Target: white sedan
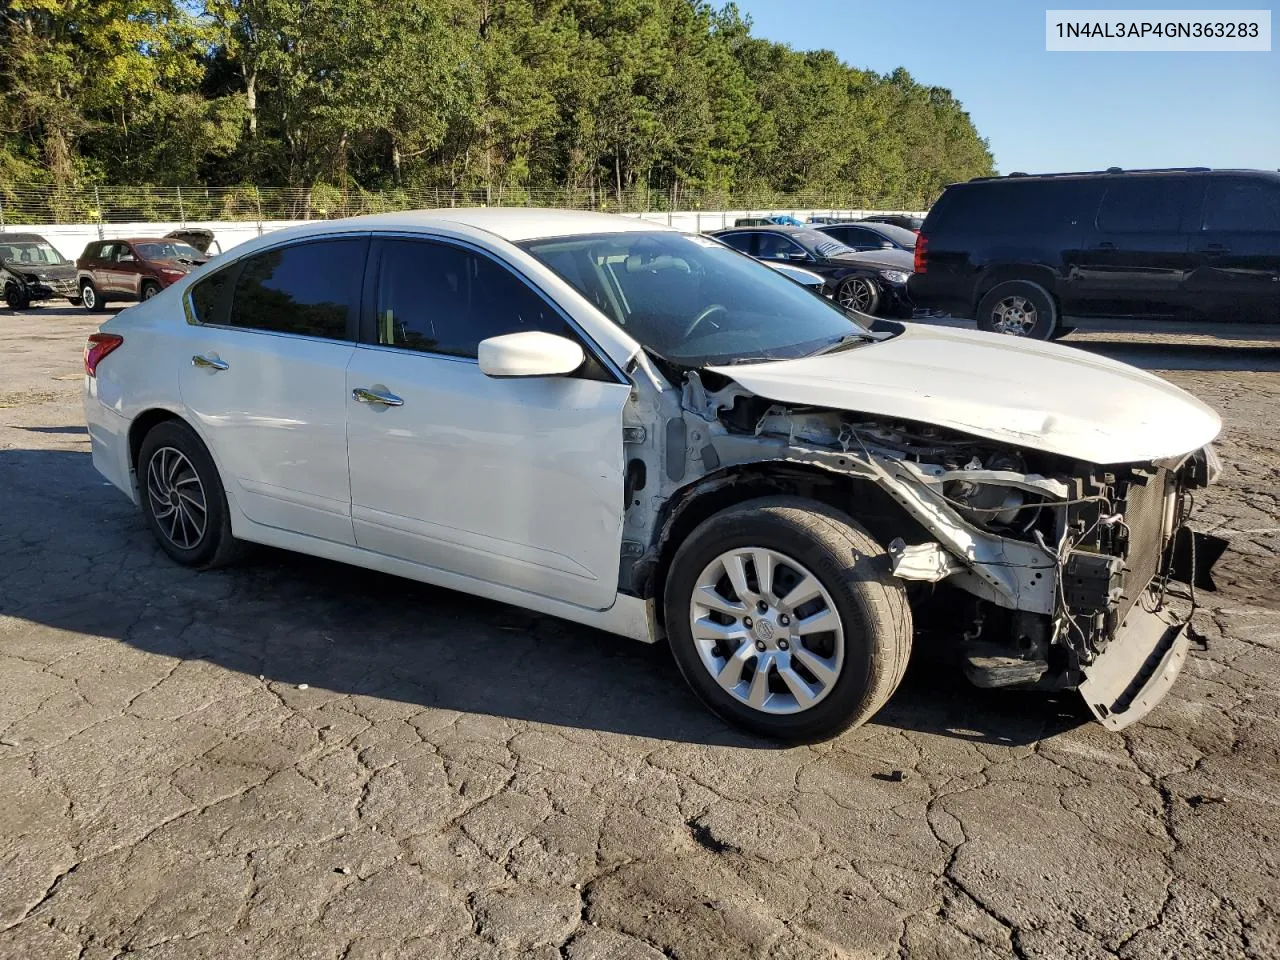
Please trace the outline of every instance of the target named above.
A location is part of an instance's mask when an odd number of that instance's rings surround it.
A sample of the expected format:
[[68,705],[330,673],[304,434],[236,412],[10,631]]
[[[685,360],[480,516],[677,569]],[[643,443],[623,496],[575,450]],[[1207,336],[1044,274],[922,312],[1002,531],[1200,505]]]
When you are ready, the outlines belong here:
[[983,686],[1081,690],[1098,718],[1116,728],[1145,714],[1174,680],[1188,645],[1183,627],[1162,606],[1168,579],[1198,577],[1216,545],[1200,541],[1201,571],[1185,569],[1187,489],[1213,480],[1217,414],[1170,384],[1130,367],[1062,347],[963,331],[887,324],[878,332],[773,270],[714,241],[627,218],[566,211],[483,209],[407,213],[314,224],[270,234],[235,248],[152,299],[108,320],[86,345],[85,408],[95,467],[139,505],[161,548],[178,563],[204,569],[232,561],[247,543],[269,544],[461,590],[649,642],[665,638],[691,688],[719,714],[758,733],[796,741],[828,737],[873,715],[893,693],[910,657],[914,613],[941,612],[966,676]]

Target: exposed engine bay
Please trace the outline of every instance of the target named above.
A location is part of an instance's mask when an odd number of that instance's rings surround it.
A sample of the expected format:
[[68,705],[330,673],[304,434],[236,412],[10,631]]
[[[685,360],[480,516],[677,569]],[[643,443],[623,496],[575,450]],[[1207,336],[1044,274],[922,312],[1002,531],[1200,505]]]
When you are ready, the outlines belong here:
[[1171,580],[1208,586],[1207,572],[1226,544],[1187,530],[1192,491],[1214,480],[1219,466],[1210,446],[1170,461],[1101,466],[988,440],[930,424],[769,401],[710,371],[685,371],[677,408],[646,410],[642,392],[634,393],[625,428],[628,484],[621,589],[652,600],[664,543],[685,524],[697,501],[743,484],[799,492],[828,501],[857,519],[887,548],[894,575],[909,583],[912,606],[933,604],[943,591],[960,592],[966,601],[948,629],[961,649],[966,676],[978,686],[1050,690],[1079,688],[1100,722],[1117,729],[1144,715],[1172,683],[1188,647],[1184,623],[1174,621],[1165,603]]

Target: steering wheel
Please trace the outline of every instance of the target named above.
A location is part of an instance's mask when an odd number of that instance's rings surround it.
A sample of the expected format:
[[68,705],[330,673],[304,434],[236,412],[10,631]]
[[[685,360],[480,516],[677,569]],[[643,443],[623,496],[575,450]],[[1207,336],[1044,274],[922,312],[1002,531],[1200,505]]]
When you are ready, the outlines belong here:
[[690,336],[697,327],[712,315],[718,311],[727,313],[727,309],[724,305],[716,303],[710,305],[698,314],[690,324],[685,329],[683,335],[686,338]]

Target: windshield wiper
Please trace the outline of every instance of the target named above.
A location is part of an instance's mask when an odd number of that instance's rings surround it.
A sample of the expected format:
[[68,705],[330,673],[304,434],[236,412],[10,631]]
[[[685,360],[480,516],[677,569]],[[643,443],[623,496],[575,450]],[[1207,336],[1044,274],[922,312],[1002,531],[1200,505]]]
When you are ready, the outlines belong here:
[[848,349],[866,343],[877,342],[884,338],[871,332],[859,332],[843,336],[838,340],[815,351],[808,356],[816,356]]

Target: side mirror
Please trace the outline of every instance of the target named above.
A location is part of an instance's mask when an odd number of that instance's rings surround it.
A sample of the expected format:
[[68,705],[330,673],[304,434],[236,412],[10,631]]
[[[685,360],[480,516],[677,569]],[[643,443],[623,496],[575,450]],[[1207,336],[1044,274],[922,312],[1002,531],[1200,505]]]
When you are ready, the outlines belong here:
[[801,252],[793,252],[787,255],[787,259],[788,259],[794,262],[808,262],[813,259],[809,254]]
[[540,331],[526,331],[493,337],[480,342],[478,349],[478,360],[481,371],[488,376],[497,378],[562,376],[577,370],[586,359],[580,344],[563,337]]
[[118,262],[123,263],[131,262],[135,262],[136,260],[135,256],[131,254],[124,254],[118,258]]
[[887,240],[882,240],[880,244],[880,249],[893,249],[895,245],[891,241]]

